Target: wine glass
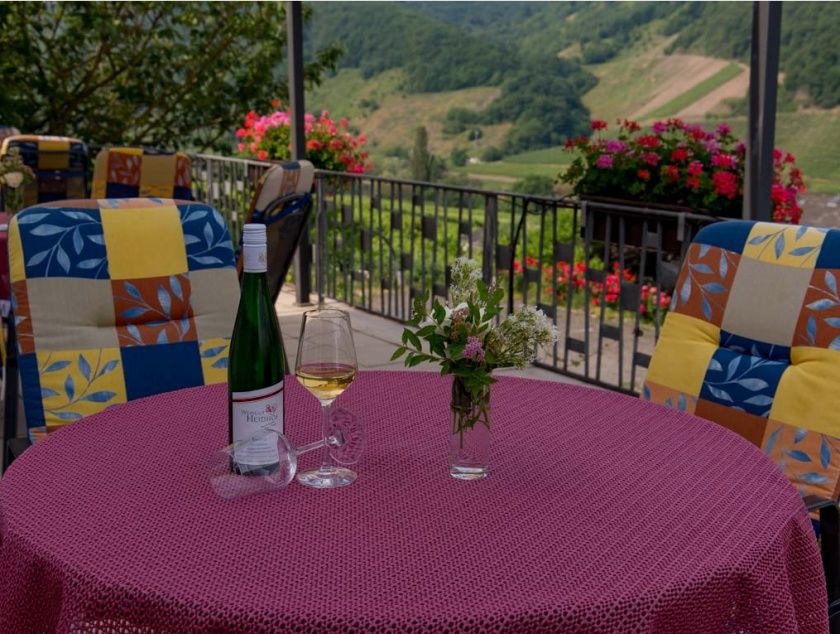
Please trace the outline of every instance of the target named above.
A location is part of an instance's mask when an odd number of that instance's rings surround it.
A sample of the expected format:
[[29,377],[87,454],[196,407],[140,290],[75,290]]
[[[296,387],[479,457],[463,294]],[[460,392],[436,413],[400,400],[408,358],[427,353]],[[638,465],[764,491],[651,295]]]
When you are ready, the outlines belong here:
[[[298,347],[295,372],[298,381],[320,401],[322,412],[322,430],[324,439],[329,437],[330,417],[330,407],[335,399],[347,389],[354,379],[358,368],[349,315],[343,311],[335,309],[317,309],[303,313],[301,331]],[[356,478],[356,473],[351,469],[334,464],[329,448],[325,445],[321,467],[317,469],[298,473],[297,478],[301,484],[317,488],[332,488],[350,485]]]
[[[217,453],[211,466],[210,480],[212,488],[221,497],[229,499],[275,490],[287,486],[295,476],[299,458],[302,454],[325,447],[333,460],[341,464],[355,464],[360,459],[366,444],[365,430],[358,418],[348,411],[340,408],[331,408],[326,437],[296,448],[290,442],[287,437],[272,427],[266,427],[251,437],[232,444]],[[241,467],[237,472],[231,472],[228,464],[236,452],[248,453],[257,450],[265,451],[266,447],[276,448],[277,460],[271,469],[260,466],[249,470]]]

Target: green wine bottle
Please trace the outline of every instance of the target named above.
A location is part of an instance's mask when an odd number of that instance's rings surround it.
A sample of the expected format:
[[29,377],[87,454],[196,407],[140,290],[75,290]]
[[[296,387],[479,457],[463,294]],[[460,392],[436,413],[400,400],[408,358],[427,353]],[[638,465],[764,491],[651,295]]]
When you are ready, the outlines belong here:
[[259,475],[274,472],[280,464],[276,440],[273,435],[259,434],[266,427],[284,433],[284,355],[282,338],[274,306],[270,297],[266,278],[267,262],[266,226],[262,224],[245,224],[243,237],[243,255],[244,269],[239,306],[230,345],[228,375],[229,401],[229,439],[231,443],[250,442],[235,448],[231,458],[231,470],[239,474]]

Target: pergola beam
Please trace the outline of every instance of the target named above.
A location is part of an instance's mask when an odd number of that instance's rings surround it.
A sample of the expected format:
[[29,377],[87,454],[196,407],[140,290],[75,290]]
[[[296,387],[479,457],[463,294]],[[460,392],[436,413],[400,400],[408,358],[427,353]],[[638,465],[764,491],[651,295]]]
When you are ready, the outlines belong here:
[[773,178],[773,153],[775,138],[776,108],[778,80],[782,2],[762,0],[754,2],[751,51],[747,152],[743,212],[743,218],[767,221],[772,220],[771,189]]
[[[287,54],[288,60],[288,84],[291,126],[291,160],[303,160],[306,154],[304,90],[303,30],[302,1],[286,1]],[[301,305],[310,305],[312,249],[309,240],[308,231],[302,231],[293,265],[293,269],[296,288],[296,304]]]

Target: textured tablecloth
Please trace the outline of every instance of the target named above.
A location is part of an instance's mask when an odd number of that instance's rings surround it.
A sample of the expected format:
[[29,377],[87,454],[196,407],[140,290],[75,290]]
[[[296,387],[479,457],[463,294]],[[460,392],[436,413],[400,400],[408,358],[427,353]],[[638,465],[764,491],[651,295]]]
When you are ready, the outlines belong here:
[[[493,454],[490,478],[477,482],[458,482],[448,476],[447,449],[449,381],[431,373],[364,373],[338,402],[359,414],[369,425],[369,449],[356,484],[344,490],[320,491],[297,486],[262,496],[227,501],[214,496],[206,475],[208,456],[226,441],[226,393],[223,385],[178,392],[126,404],[62,429],[15,462],[0,483],[0,632],[20,634],[53,632],[355,632],[558,632],[827,633],[824,581],[817,545],[804,506],[775,466],[753,446],[714,424],[618,394],[544,382],[504,378],[493,388]],[[287,396],[287,432],[296,444],[315,438],[318,425],[317,401],[291,380]]]

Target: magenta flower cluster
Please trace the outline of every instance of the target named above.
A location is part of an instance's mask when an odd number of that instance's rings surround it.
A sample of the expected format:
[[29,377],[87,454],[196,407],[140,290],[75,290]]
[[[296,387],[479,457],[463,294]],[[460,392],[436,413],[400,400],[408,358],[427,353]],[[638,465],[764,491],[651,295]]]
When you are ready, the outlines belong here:
[[481,340],[475,336],[469,336],[463,351],[463,357],[466,359],[475,361],[477,363],[482,363],[485,359],[485,353],[482,346]]

